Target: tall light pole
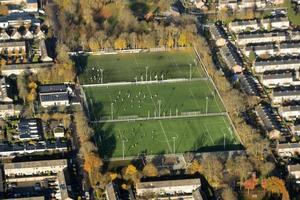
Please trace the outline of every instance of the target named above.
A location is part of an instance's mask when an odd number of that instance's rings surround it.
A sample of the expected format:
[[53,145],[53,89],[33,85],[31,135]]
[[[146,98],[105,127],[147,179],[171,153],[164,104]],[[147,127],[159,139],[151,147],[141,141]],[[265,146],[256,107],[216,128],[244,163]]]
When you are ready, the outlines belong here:
[[122,142],[122,149],[123,161],[125,157],[125,142],[123,137]]
[[113,115],[114,107],[113,109],[114,103],[111,103],[111,120],[113,120]]
[[100,68],[101,76],[101,84],[103,84],[103,73],[104,69],[102,68]]
[[147,66],[145,67],[146,71],[146,81],[147,83],[148,71],[149,66]]
[[208,113],[208,97],[206,95],[206,116]]
[[174,136],[172,137],[173,141],[173,152],[175,156],[176,153],[175,146],[176,148],[175,143],[176,137]]
[[159,105],[158,113],[158,117],[160,117],[161,113],[161,100],[158,100],[158,107]]
[[192,78],[192,64],[189,64],[190,68],[190,82]]
[[225,149],[226,142],[225,139],[225,133],[223,131],[224,139],[224,143],[223,141],[224,149]]

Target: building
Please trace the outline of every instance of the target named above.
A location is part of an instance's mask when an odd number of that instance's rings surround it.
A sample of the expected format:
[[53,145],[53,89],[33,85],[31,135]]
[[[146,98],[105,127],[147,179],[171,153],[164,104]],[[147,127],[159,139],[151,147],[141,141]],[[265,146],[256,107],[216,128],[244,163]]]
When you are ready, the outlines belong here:
[[241,0],[240,2],[239,0],[238,7],[241,9],[258,8],[263,8],[267,5],[266,4],[264,0]]
[[286,32],[278,31],[275,31],[271,32],[261,32],[243,33],[239,33],[237,36],[237,41],[236,41],[238,45],[246,45],[251,43],[255,44],[256,43],[264,43],[275,42],[279,42],[286,41],[287,39],[287,37]]
[[294,124],[290,126],[290,129],[293,134],[300,136],[300,124]]
[[219,0],[218,3],[217,7],[219,11],[220,10],[227,9],[236,10],[237,8],[237,0]]
[[39,141],[35,144],[23,143],[25,144],[0,144],[0,156],[3,157],[14,157],[17,155],[31,154],[49,152],[65,152],[68,150],[66,142],[62,142],[58,140],[54,143],[53,143],[46,141]]
[[226,45],[220,48],[220,54],[223,60],[226,64],[229,69],[235,73],[241,73],[243,70],[243,62],[237,50],[233,45],[229,44]]
[[300,179],[300,165],[298,164],[294,165],[288,165],[287,167],[289,174],[290,177],[298,180]]
[[267,30],[285,30],[289,28],[290,27],[290,23],[287,17],[274,17],[272,18],[266,18],[261,20],[261,24],[264,29]]
[[11,103],[14,101],[9,97],[8,96],[8,91],[9,85],[8,85],[6,77],[2,77],[1,79],[0,77],[0,102],[3,103]]
[[230,22],[228,26],[231,31],[236,33],[246,31],[255,31],[259,29],[260,27],[256,19],[252,20],[241,20]]
[[19,134],[17,137],[17,139],[22,140],[37,140],[42,138],[42,128],[41,121],[37,119],[21,119],[18,125]]
[[239,79],[241,88],[247,95],[252,96],[260,96],[262,91],[262,88],[258,80],[253,75],[245,73],[239,75]]
[[144,182],[142,181],[138,183],[136,183],[136,194],[138,198],[157,199],[159,196],[159,199],[189,199],[193,199],[193,192],[198,189],[201,185],[201,181],[198,177],[193,179],[169,180],[157,181],[150,181]]
[[54,128],[53,129],[53,133],[55,138],[61,138],[65,137],[65,131],[63,127],[62,126],[58,126]]
[[281,130],[281,128],[279,123],[275,117],[276,116],[272,108],[269,106],[261,105],[261,104],[255,107],[255,115],[256,113],[258,123],[261,127],[266,133],[269,138],[279,138],[281,134],[280,128]]
[[300,99],[300,89],[298,88],[285,88],[283,89],[274,89],[271,96],[272,103],[276,105],[277,104],[282,104],[283,102],[292,101],[299,101]]
[[20,112],[21,112],[22,106],[11,104],[0,104],[0,118],[4,118],[16,116],[19,116]]
[[[288,71],[269,71],[271,72],[266,72],[262,74],[261,79],[262,84],[266,87],[269,88],[274,88],[278,86],[288,86],[293,85],[293,84],[295,80],[293,73],[294,72]],[[297,79],[300,77],[296,77]]]
[[35,161],[23,162],[9,163],[5,163],[4,166],[4,173],[6,177],[26,176],[44,174],[52,173],[56,174],[62,171],[63,169],[67,167],[67,160],[63,159],[58,159],[60,160],[53,160]]
[[216,46],[221,47],[227,44],[226,43],[225,35],[224,31],[223,31],[221,26],[214,24],[210,24],[209,26],[209,30],[211,37],[211,39],[215,41],[216,45]]
[[37,0],[23,0],[27,3],[25,3],[25,7],[23,9],[24,11],[29,12],[38,12],[38,4]]
[[284,58],[278,57],[280,58],[276,58],[266,59],[256,60],[253,66],[254,69],[256,73],[262,73],[266,71],[286,70],[299,70],[300,66],[300,57],[294,57]]
[[17,28],[24,25],[25,26],[29,26],[33,25],[40,26],[40,21],[33,16],[25,12],[17,12],[13,13],[8,14],[10,15],[0,17],[0,28],[1,28],[5,29],[9,27],[13,27]]
[[253,52],[258,56],[261,57],[267,57],[271,55],[271,56],[275,54],[275,49],[273,43],[261,43],[263,44],[258,44],[252,45],[254,44],[248,45],[244,48],[242,50],[247,57],[249,57],[252,51]]
[[0,50],[1,54],[5,54],[18,55],[26,53],[26,46],[25,41],[11,41],[9,42],[0,42]]
[[1,69],[2,75],[7,76],[9,76],[13,74],[15,75],[19,75],[24,72],[29,73],[37,73],[42,69],[49,69],[53,66],[53,62],[45,62],[43,63],[31,63],[13,64],[5,65],[1,66]]
[[280,43],[279,48],[279,50],[278,54],[281,55],[299,55],[300,53],[300,43],[295,41],[293,42],[286,42]]
[[[60,159],[56,160],[52,160],[32,161],[27,162],[5,163],[3,169],[5,176],[5,181],[9,189],[13,191],[13,193],[22,196],[24,196],[21,191],[25,189],[26,193],[25,194],[26,197],[32,195],[36,196],[38,194],[43,195],[46,199],[50,198],[48,193],[48,197],[44,190],[46,190],[51,193],[52,191],[51,199],[56,200],[71,200],[70,195],[69,188],[67,184],[66,177],[67,159]],[[32,190],[29,189],[33,187],[38,187],[38,189]],[[11,183],[15,183],[15,187],[10,187]],[[49,184],[38,184],[47,181]]]
[[283,106],[279,107],[278,111],[280,116],[281,116],[287,120],[289,121],[294,120],[295,120],[300,117],[300,106],[298,105],[294,105],[296,106]]
[[276,147],[278,155],[282,157],[294,157],[292,156],[296,155],[300,153],[300,143],[281,143],[277,144],[277,149]]
[[49,85],[43,85],[39,86],[39,99],[42,107],[61,106],[68,106],[70,105],[70,101],[69,94],[72,92],[68,86],[64,84],[51,84]]

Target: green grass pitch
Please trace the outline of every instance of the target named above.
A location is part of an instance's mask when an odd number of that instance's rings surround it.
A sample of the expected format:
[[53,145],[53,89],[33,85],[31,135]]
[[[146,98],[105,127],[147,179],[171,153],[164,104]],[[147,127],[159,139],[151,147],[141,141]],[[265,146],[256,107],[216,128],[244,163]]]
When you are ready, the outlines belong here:
[[174,143],[175,145],[175,153],[183,153],[189,151],[221,150],[228,149],[233,149],[239,146],[239,143],[225,116],[208,116],[204,117],[199,117],[175,119],[155,120],[128,122],[106,123],[98,123],[94,124],[97,135],[96,136],[100,153],[103,158],[122,157],[124,147],[124,156],[136,156],[142,154],[152,155],[163,154],[170,154],[174,153]]
[[101,73],[100,69],[103,69],[103,83],[129,81],[127,82],[146,81],[146,73],[147,75],[147,80],[162,80],[178,78],[190,78],[190,69],[192,73],[192,78],[197,78],[202,77],[205,75],[202,68],[198,66],[196,67],[195,60],[195,55],[191,48],[190,50],[184,50],[180,51],[141,53],[125,54],[103,55],[79,56],[73,57],[77,67],[81,84],[94,84],[101,83]]
[[154,84],[148,84],[116,86],[86,87],[84,88],[89,106],[90,114],[92,120],[115,119],[126,116],[127,117],[131,116],[142,117],[153,117],[162,116],[172,116],[179,115],[184,112],[200,112],[205,115],[207,106],[207,113],[217,113],[225,111],[223,106],[211,83],[207,80],[196,80],[198,81],[172,83]]

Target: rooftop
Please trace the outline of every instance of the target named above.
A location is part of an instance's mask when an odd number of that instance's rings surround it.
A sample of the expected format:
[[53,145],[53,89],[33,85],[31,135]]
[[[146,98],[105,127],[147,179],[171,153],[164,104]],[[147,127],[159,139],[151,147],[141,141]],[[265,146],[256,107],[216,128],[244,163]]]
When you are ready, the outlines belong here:
[[281,72],[280,71],[276,72],[270,72],[272,73],[268,72],[263,74],[262,78],[265,80],[279,79],[292,78],[293,78],[293,73],[289,71],[285,71]]
[[139,189],[149,189],[154,188],[171,187],[178,187],[183,186],[198,185],[200,188],[201,184],[201,180],[198,178],[194,178],[196,179],[191,179],[173,180],[156,181],[146,182],[140,182],[136,184],[136,188]]
[[300,143],[281,143],[277,145],[278,150],[279,149],[283,149],[296,148],[300,148]]
[[65,159],[58,159],[56,160],[50,160],[34,161],[24,162],[8,163],[4,163],[4,170],[10,169],[14,169],[31,168],[45,167],[50,166],[67,166],[67,160]]
[[39,86],[39,93],[50,93],[65,92],[67,91],[67,86],[64,84],[49,84],[47,85],[43,85]]

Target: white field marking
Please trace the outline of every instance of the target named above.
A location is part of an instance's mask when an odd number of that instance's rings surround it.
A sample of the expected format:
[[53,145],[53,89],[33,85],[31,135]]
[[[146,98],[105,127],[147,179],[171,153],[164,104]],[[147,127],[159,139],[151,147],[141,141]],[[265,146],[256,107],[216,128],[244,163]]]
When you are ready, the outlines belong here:
[[189,91],[193,98],[194,102],[199,109],[200,111],[201,107],[198,103],[191,89],[189,87]]
[[[203,76],[200,71],[199,68],[198,64],[197,66],[195,66],[201,78]],[[191,54],[188,54],[191,58],[193,61],[192,65],[193,63],[194,65],[194,60],[197,60],[197,58],[192,56]],[[201,67],[201,66],[200,65],[200,67]]]
[[[232,139],[236,139],[234,137],[232,128],[230,126],[226,126],[228,132],[229,131]],[[227,124],[224,118],[223,118],[224,124],[226,125]],[[230,131],[229,130],[230,130]]]
[[[215,94],[214,100],[216,104],[219,111],[220,113],[221,111],[221,109],[217,101],[216,95]],[[205,82],[206,84],[210,91],[210,92],[214,92],[214,89],[211,88],[207,82],[206,80]]]
[[205,123],[204,122],[204,126],[207,131],[209,136],[211,140],[213,145],[215,145],[214,141],[213,140],[207,127]]
[[171,147],[167,136],[161,121],[159,121],[160,125],[161,128],[164,134],[167,144],[169,148],[170,152],[172,152],[172,148]]

